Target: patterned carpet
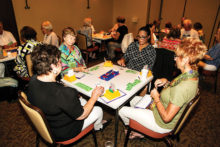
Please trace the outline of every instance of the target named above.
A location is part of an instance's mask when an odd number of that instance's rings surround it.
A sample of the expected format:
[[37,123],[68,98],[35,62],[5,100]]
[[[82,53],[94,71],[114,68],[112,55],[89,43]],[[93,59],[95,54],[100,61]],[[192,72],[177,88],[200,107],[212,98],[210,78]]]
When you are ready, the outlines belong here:
[[[178,143],[175,139],[174,142],[175,146],[180,147],[184,147],[188,146],[195,147],[220,147],[219,137],[220,138],[220,99],[220,83],[218,82],[217,94],[214,94],[213,85],[213,79],[209,78],[205,78],[200,84],[201,97],[200,101],[195,110],[191,119],[188,121],[180,134],[180,140]],[[32,128],[28,120],[20,106],[17,100],[10,103],[6,101],[0,101],[0,147],[28,147],[35,146],[36,133]],[[102,132],[97,132],[96,134],[98,142],[99,147],[103,147],[106,141],[110,140],[113,141],[114,135],[114,110],[104,109],[104,119],[112,118],[113,122]],[[128,141],[129,147],[164,147],[166,146],[164,142],[160,140],[153,140],[149,138],[146,138],[141,140],[137,139]],[[81,147],[93,147],[94,145],[93,139],[91,134],[90,134],[72,146]],[[117,146],[122,147],[125,137],[124,132],[124,126],[120,120],[119,127],[118,142]],[[48,145],[41,141],[40,143],[40,147],[44,147]],[[220,72],[219,74],[219,80],[220,82]]]

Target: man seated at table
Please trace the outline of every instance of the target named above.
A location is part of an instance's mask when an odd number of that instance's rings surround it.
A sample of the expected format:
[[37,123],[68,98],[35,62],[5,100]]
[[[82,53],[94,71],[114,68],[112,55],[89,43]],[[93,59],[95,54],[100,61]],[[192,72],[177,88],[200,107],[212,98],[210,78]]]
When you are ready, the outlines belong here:
[[187,38],[191,37],[189,38],[194,38],[199,39],[199,36],[197,31],[192,28],[192,21],[189,19],[185,19],[183,22],[183,28],[181,30],[181,39]]
[[12,47],[16,47],[17,46],[17,42],[11,32],[7,31],[4,30],[3,26],[3,22],[0,21],[0,47],[4,49]]
[[112,36],[113,40],[108,43],[108,57],[112,59],[115,57],[115,53],[114,52],[116,48],[121,48],[121,43],[124,37],[124,35],[128,33],[128,28],[126,27],[124,23],[125,23],[125,18],[121,16],[117,18],[118,26],[119,26],[117,30],[116,29],[116,34],[112,34]]

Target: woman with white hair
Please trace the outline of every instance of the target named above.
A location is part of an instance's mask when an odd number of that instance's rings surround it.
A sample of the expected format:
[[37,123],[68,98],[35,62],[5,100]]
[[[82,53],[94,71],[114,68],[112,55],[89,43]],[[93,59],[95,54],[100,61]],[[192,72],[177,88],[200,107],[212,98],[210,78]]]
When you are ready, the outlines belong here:
[[[95,47],[96,44],[95,43],[94,41],[93,43],[92,34],[94,34],[95,30],[93,25],[92,24],[92,19],[88,17],[89,18],[85,18],[84,20],[83,27],[79,30],[79,34],[80,33],[86,36],[87,40],[87,48],[91,48]],[[93,59],[97,58],[96,57],[96,53],[94,53],[90,52],[89,56]]]
[[55,45],[53,46],[59,47],[59,40],[55,32],[53,32],[53,27],[50,21],[44,21],[41,26],[42,33],[44,34],[44,38],[43,43],[48,44]]

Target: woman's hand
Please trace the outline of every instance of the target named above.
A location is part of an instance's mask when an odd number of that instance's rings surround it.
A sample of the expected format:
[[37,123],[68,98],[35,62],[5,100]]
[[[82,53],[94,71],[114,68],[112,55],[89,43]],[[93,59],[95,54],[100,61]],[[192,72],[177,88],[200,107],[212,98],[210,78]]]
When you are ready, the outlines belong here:
[[85,66],[82,66],[74,68],[74,71],[83,72],[88,72],[88,70]]
[[156,88],[154,88],[151,92],[150,94],[152,98],[153,98],[156,103],[160,100],[160,95]]
[[165,78],[160,78],[162,79],[157,79],[154,84],[156,88],[159,87],[163,86],[169,81]]
[[100,86],[98,86],[93,90],[91,98],[95,98],[96,100],[102,95],[104,91],[104,87]]
[[121,66],[127,66],[125,64],[125,60],[123,58],[117,61],[117,63]]

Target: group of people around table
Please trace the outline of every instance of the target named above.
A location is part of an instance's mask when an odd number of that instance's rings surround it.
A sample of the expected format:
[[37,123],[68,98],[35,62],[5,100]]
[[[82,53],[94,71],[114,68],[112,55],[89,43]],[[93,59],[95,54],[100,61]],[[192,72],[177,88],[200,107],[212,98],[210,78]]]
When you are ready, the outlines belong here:
[[[26,75],[19,63],[24,62],[24,56],[31,53],[31,58],[35,75],[31,79],[27,91],[28,100],[31,104],[40,108],[45,114],[53,135],[56,141],[66,141],[73,138],[88,126],[94,122],[94,130],[102,130],[112,121],[108,120],[103,120],[103,110],[95,104],[97,100],[104,92],[104,87],[100,86],[94,88],[91,97],[88,101],[79,96],[77,90],[63,85],[57,82],[56,79],[59,74],[65,75],[71,69],[77,72],[87,72],[86,66],[79,48],[75,45],[76,37],[75,31],[70,27],[63,29],[62,34],[63,42],[58,49],[57,44],[52,45],[36,42],[36,32],[32,27],[24,26],[20,32],[24,45],[20,46],[18,50],[18,55],[16,59],[17,66],[14,69],[21,69],[19,74]],[[160,133],[166,133],[172,131],[175,125],[189,101],[195,96],[198,90],[198,80],[197,63],[205,56],[207,48],[202,42],[194,38],[186,38],[180,41],[175,51],[176,56],[175,59],[177,67],[181,71],[180,75],[171,81],[164,79],[157,79],[154,84],[155,88],[151,91],[150,95],[154,99],[155,107],[148,109],[140,109],[133,107],[138,100],[134,99],[130,102],[131,107],[125,106],[120,109],[119,114],[125,125],[129,125],[129,119],[133,119],[152,131]],[[156,57],[156,52],[151,43],[152,32],[150,27],[143,26],[139,29],[136,42],[131,43],[124,55],[117,63],[122,66],[139,71],[146,65],[152,70]],[[129,31],[124,24],[125,19],[121,17],[116,30],[113,34],[114,41],[108,44],[112,49],[117,46],[121,39],[120,35],[124,35]],[[45,32],[45,40],[49,38],[53,38],[51,27],[45,27],[42,23],[42,31]],[[164,88],[160,94],[156,88],[164,85]],[[130,139],[140,135],[132,131]],[[50,34],[43,30],[49,29]]]

